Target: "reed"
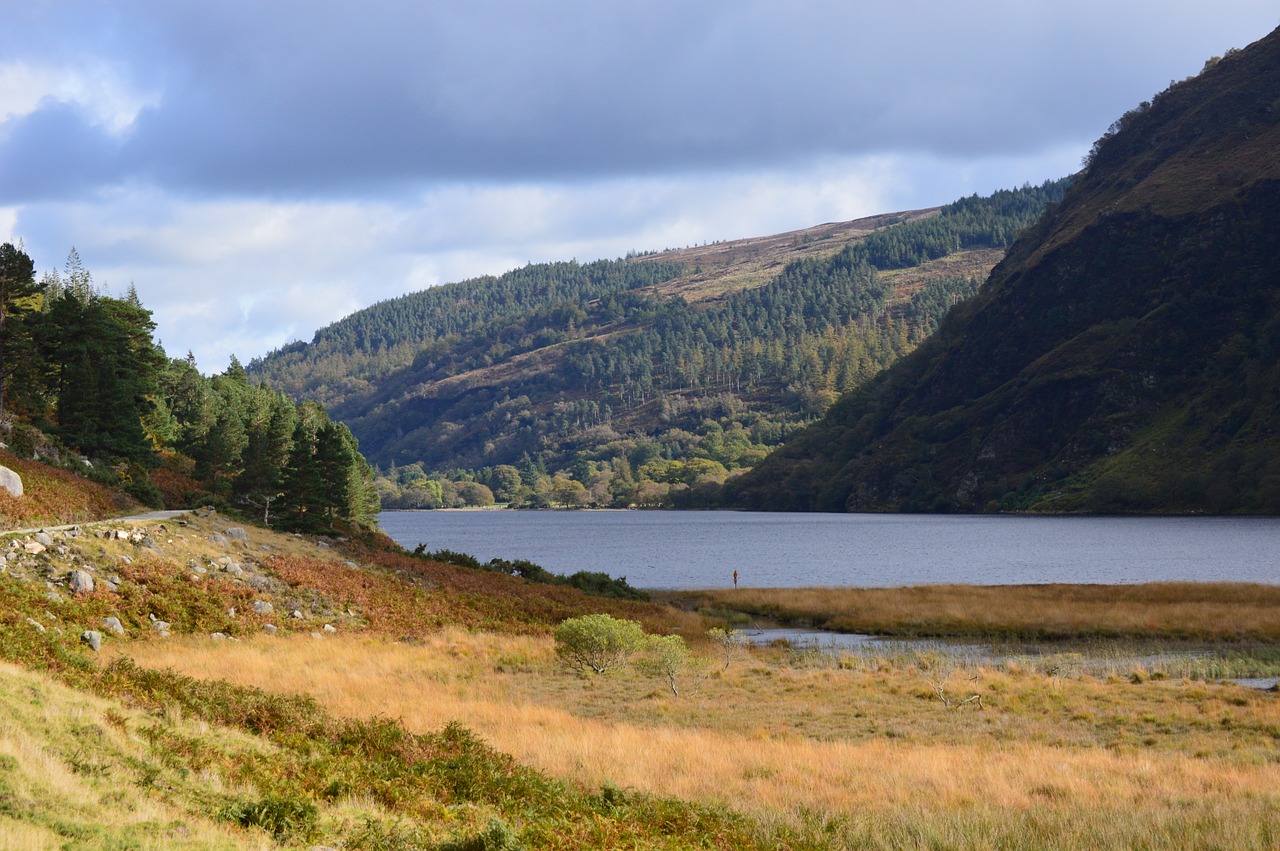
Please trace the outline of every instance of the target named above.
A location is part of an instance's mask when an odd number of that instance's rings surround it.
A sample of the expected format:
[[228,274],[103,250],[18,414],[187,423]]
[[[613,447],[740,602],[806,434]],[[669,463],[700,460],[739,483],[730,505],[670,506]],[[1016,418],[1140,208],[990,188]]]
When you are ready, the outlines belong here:
[[1134,585],[1038,585],[1004,586],[938,585],[890,588],[737,589],[665,593],[662,598],[686,608],[735,612],[840,631],[902,636],[991,636],[1030,639],[1079,639],[1097,637],[1137,637],[1226,641],[1280,641],[1280,586],[1238,583],[1149,583]]

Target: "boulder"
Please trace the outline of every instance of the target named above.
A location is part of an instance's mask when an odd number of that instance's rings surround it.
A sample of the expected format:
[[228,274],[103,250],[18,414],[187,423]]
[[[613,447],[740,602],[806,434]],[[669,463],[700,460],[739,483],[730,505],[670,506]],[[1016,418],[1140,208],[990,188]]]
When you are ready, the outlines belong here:
[[80,569],[76,569],[71,572],[68,579],[68,584],[72,592],[76,594],[91,594],[95,589],[95,582],[91,574],[84,570]]
[[230,539],[243,542],[248,542],[249,538],[245,529],[241,527],[230,527],[223,530],[223,535]]
[[82,634],[80,638],[83,643],[87,644],[90,648],[96,652],[100,651],[102,640],[102,634],[94,630],[85,630]]
[[47,548],[53,545],[53,538],[46,532],[42,530],[35,533],[34,537],[37,542]]
[[23,484],[21,478],[18,473],[4,466],[0,466],[0,487],[7,491],[11,496],[18,497],[23,497]]
[[257,614],[262,615],[267,615],[273,613],[274,608],[271,602],[260,600],[255,600],[252,604],[253,611]]
[[103,619],[103,628],[117,635],[123,635],[125,631],[118,617],[111,616]]

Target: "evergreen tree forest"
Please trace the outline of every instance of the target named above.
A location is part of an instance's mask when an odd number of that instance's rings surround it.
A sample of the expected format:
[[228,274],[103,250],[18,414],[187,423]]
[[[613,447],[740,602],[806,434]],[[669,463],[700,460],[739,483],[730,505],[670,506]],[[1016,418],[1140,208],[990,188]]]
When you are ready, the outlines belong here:
[[322,532],[350,524],[371,526],[379,507],[372,469],[360,454],[355,437],[314,402],[296,404],[284,394],[253,382],[235,358],[224,373],[207,378],[197,370],[191,357],[171,359],[153,338],[154,322],[132,286],[122,298],[97,288],[73,248],[63,272],[49,271],[37,282],[32,261],[20,247],[5,243],[0,249],[0,400],[4,403],[0,425],[11,453],[68,468],[123,491],[150,507],[190,507],[200,504],[218,504],[238,509],[280,528]]
[[927,337],[951,307],[977,292],[976,276],[936,274],[917,287],[901,291],[894,283],[896,272],[973,249],[1003,249],[1065,192],[1067,180],[957,200],[934,215],[885,227],[833,251],[789,263],[761,285],[688,301],[670,285],[691,271],[659,254],[586,264],[571,262],[530,265],[503,275],[441,286],[374,305],[249,365],[250,375],[297,398],[318,400],[350,427],[379,469],[378,486],[386,507],[430,507],[503,503],[531,506],[619,505],[696,507],[711,501],[720,482],[762,460],[772,448]]

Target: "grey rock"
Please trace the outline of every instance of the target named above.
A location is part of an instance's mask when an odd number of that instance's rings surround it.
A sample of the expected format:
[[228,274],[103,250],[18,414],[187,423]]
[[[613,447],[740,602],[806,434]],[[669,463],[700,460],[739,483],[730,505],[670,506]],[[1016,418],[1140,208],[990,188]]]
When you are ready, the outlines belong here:
[[80,637],[81,641],[89,646],[93,651],[98,652],[100,651],[103,636],[100,632],[93,630],[85,630]]
[[344,561],[343,564],[347,567],[351,569],[359,569],[359,565],[357,563],[350,561]]
[[23,496],[23,484],[21,478],[18,473],[4,466],[0,466],[0,487],[9,492],[12,496],[17,497]]
[[274,608],[270,602],[261,600],[256,600],[252,602],[252,607],[255,613],[261,615],[273,614]]
[[53,545],[53,538],[46,532],[42,530],[37,532],[33,536],[37,542],[47,548]]
[[34,618],[27,617],[26,622],[37,629],[41,633],[45,633],[46,629],[43,624],[33,619]]
[[258,574],[251,574],[246,579],[246,583],[255,590],[264,591],[268,590],[271,586],[271,581],[268,577]]
[[226,566],[232,564],[234,560],[229,556],[221,556],[217,561],[218,565]]
[[270,635],[275,635],[277,632],[277,627],[273,624],[268,624],[263,625],[263,631]]
[[118,617],[110,616],[103,619],[103,628],[117,635],[123,635],[125,631],[121,622]]
[[225,633],[219,632],[215,632],[210,635],[211,639],[215,641],[225,641],[228,637]]
[[294,619],[302,619],[304,614],[299,610],[293,610],[289,616]]
[[243,542],[248,542],[249,538],[245,529],[241,527],[230,527],[223,530],[223,533],[227,538]]
[[337,632],[337,629],[331,624],[326,623],[323,627],[323,632],[332,634]]
[[159,633],[163,634],[167,634],[171,628],[171,624],[165,621],[158,619],[154,619],[154,615],[151,623],[154,630]]
[[223,566],[223,571],[233,576],[241,576],[244,574],[244,570],[242,566],[235,563],[234,563]]
[[95,589],[95,581],[91,574],[84,570],[78,569],[71,572],[68,579],[68,584],[72,592],[76,594],[91,594]]
[[119,589],[118,583],[112,581],[107,579],[103,579],[98,582],[103,589],[112,593],[118,593]]
[[216,532],[211,534],[206,538],[210,542],[220,546],[226,546],[230,543],[228,538],[221,534]]
[[132,560],[129,556],[125,555],[121,555],[119,558],[122,563],[126,565],[132,565]]

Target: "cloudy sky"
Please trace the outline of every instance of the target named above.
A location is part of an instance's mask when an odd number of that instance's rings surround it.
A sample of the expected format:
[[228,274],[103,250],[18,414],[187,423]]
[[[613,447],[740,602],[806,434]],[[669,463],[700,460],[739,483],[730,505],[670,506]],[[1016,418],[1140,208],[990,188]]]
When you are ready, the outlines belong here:
[[5,36],[0,53],[0,239],[21,239],[40,270],[61,269],[73,244],[98,283],[119,294],[132,282],[158,322],[157,335],[172,356],[194,351],[203,371],[221,371],[233,352],[246,362],[370,303],[424,287],[547,260],[582,260],[788,230],[880,212],[920,207],[1073,173],[1089,146],[1119,114],[1232,47],[1243,47],[1280,25],[1275,0],[1077,0],[1068,4],[1024,0],[907,0],[874,4],[849,0],[629,0],[363,0],[222,0],[202,4],[165,0],[3,0]]

